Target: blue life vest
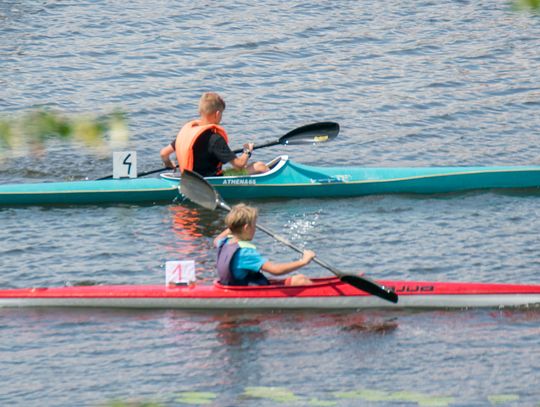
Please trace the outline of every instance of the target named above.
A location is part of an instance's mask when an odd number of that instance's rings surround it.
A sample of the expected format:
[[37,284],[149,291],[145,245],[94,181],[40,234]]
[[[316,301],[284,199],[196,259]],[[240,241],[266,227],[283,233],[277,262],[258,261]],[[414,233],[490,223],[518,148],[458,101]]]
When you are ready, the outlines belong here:
[[236,279],[231,271],[231,263],[235,255],[240,248],[238,243],[227,244],[228,239],[224,239],[218,248],[217,261],[217,269],[219,278],[219,282],[223,285],[245,286],[252,285],[268,285],[270,284],[267,278],[260,272],[249,272],[245,278],[241,279]]

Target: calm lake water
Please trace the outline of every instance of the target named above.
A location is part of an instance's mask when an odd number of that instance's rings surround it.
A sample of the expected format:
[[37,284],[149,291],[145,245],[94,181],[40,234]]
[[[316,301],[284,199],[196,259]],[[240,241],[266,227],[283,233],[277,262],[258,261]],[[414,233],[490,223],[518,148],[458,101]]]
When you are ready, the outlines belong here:
[[[224,121],[235,148],[248,141],[268,142],[305,123],[330,120],[339,122],[343,131],[334,142],[315,147],[279,147],[257,150],[254,158],[266,161],[281,153],[306,164],[388,166],[540,164],[540,16],[512,10],[506,1],[415,1],[411,2],[349,1],[186,2],[182,1],[0,1],[0,6],[0,116],[15,116],[35,106],[46,106],[68,113],[107,113],[118,107],[128,114],[131,137],[127,148],[138,151],[139,171],[160,168],[159,149],[172,140],[182,123],[194,117],[199,96],[208,89],[222,93],[227,103]],[[220,312],[0,309],[0,404],[5,405],[101,406],[115,402],[154,402],[161,405],[264,406],[375,406],[398,405],[443,406],[540,406],[540,312],[536,310],[490,310],[394,312]],[[258,202],[260,222],[343,270],[364,271],[374,278],[540,283],[540,193],[528,192],[494,192],[436,196],[379,196],[351,199]],[[0,287],[51,286],[81,282],[153,284],[162,282],[166,260],[195,259],[200,280],[214,279],[212,237],[223,228],[223,216],[185,204],[152,206],[29,207],[0,209]],[[0,183],[96,178],[111,173],[111,155],[97,156],[77,145],[52,143],[40,158],[14,156],[0,162]],[[293,260],[297,255],[264,235],[255,236],[261,252],[273,259]],[[314,264],[304,271],[313,277],[329,274]]]

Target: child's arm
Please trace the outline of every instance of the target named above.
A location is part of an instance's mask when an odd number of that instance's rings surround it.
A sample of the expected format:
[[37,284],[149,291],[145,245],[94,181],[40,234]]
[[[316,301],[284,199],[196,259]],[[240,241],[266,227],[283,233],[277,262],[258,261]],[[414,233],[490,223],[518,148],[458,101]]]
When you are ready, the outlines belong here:
[[289,273],[298,269],[310,263],[315,256],[314,252],[310,250],[304,250],[302,259],[286,263],[274,263],[270,261],[265,262],[262,267],[262,271],[265,271],[273,275],[281,275]]
[[254,144],[252,143],[248,143],[244,144],[244,151],[241,155],[236,157],[232,160],[229,163],[237,170],[246,168],[253,149]]
[[172,161],[170,157],[175,151],[174,151],[173,147],[169,144],[160,150],[160,155],[162,159],[163,162],[167,168],[175,169],[177,167],[176,166]]
[[227,228],[217,236],[216,237],[213,242],[215,248],[216,247],[217,249],[220,240],[226,237],[231,234],[231,231]]

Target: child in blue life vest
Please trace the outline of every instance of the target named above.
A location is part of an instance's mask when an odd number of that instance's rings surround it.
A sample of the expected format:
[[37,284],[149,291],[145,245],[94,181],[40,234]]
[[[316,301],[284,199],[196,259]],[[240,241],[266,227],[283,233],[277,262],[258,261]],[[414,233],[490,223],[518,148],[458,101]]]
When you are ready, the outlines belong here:
[[[255,233],[258,210],[243,204],[239,204],[234,206],[224,220],[228,228],[218,235],[214,240],[214,245],[218,250],[217,266],[220,282],[225,285],[269,285],[269,280],[260,272],[263,271],[275,276],[283,275],[294,271],[310,263],[315,256],[314,252],[310,250],[305,250],[301,259],[285,263],[274,263],[261,256],[255,246],[251,242]],[[312,283],[310,279],[302,274],[298,274],[288,278],[284,281],[284,285],[304,285]]]

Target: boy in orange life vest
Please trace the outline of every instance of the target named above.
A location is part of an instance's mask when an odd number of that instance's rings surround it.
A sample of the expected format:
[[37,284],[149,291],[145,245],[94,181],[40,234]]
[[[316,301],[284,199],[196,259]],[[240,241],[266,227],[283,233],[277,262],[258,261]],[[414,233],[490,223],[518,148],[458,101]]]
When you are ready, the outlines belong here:
[[[310,263],[315,256],[314,251],[304,250],[302,258],[295,261],[284,263],[274,263],[261,256],[255,246],[251,242],[255,234],[257,217],[258,213],[256,208],[250,207],[244,204],[239,204],[234,206],[224,220],[228,228],[214,239],[214,246],[218,249],[217,268],[221,285],[268,285],[270,281],[260,272],[263,271],[275,276],[287,274],[296,270]],[[305,285],[313,283],[309,278],[301,274],[297,274],[284,280],[285,285]]]
[[248,163],[253,147],[253,143],[247,143],[243,145],[244,149],[242,154],[238,158],[228,145],[228,135],[220,124],[225,106],[225,102],[217,93],[209,92],[203,94],[199,102],[200,119],[191,121],[184,125],[177,135],[175,140],[161,150],[160,155],[165,165],[169,168],[176,168],[169,156],[175,151],[180,171],[188,169],[196,172],[203,176],[214,176],[223,174],[222,163],[230,163],[235,170],[247,170],[248,174],[262,173],[268,171],[268,167],[263,162]]

